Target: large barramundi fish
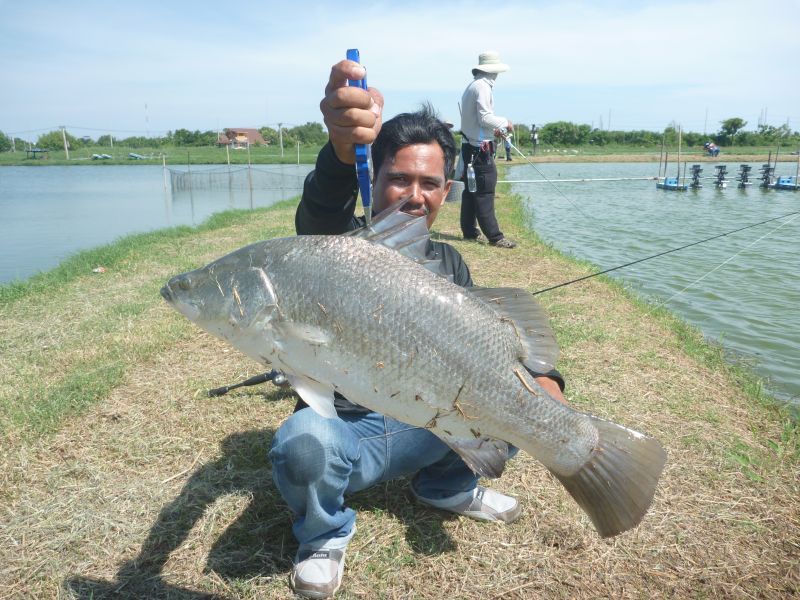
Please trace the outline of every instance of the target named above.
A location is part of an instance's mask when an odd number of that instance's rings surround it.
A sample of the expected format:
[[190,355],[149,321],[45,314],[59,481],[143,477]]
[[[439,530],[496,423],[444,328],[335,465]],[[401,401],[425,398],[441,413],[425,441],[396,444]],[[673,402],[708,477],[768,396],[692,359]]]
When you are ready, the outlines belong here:
[[301,236],[263,241],[244,247],[202,268],[171,278],[161,294],[188,319],[260,362],[282,371],[305,403],[325,417],[337,418],[332,402],[335,391],[357,404],[412,425],[427,428],[451,447],[478,474],[494,478],[502,474],[510,443],[538,459],[559,479],[604,537],[616,535],[638,525],[650,505],[667,456],[658,441],[609,421],[573,410],[549,396],[525,368],[544,373],[553,367],[559,351],[545,314],[527,291],[516,289],[460,288],[438,272],[442,265],[424,258],[429,236],[424,219],[390,209],[369,228],[344,236]]

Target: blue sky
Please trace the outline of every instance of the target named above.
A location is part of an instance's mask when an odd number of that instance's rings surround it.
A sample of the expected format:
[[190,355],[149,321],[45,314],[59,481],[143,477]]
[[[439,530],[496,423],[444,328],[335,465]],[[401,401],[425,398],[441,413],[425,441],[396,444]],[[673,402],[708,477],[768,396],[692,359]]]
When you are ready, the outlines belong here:
[[526,124],[565,120],[621,129],[661,130],[673,121],[692,131],[717,131],[721,120],[735,116],[745,118],[750,130],[766,115],[767,123],[800,129],[800,0],[749,1],[577,2],[507,1],[499,3],[439,1],[371,2],[167,2],[21,1],[0,0],[0,130],[28,139],[63,124],[75,135],[153,135],[180,128],[203,130],[322,121],[318,107],[331,65],[343,57],[347,47],[358,47],[369,72],[369,83],[385,93],[387,117],[430,100],[443,116],[458,123],[458,102],[480,51],[494,49],[513,68],[500,76],[494,93],[497,113]]

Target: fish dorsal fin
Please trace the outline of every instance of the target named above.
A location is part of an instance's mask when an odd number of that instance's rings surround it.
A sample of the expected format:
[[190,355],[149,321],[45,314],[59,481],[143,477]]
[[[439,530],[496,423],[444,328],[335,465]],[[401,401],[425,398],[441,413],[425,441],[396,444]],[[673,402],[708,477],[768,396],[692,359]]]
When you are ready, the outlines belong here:
[[549,318],[539,304],[528,291],[517,288],[490,288],[472,287],[465,290],[489,306],[503,319],[508,321],[514,326],[522,346],[520,359],[523,364],[536,373],[546,373],[553,369],[559,354],[559,348],[553,332],[549,324]]
[[424,267],[431,272],[452,282],[452,276],[444,272],[441,259],[430,260],[426,257],[430,235],[425,218],[421,216],[415,216],[402,212],[402,208],[408,203],[407,199],[397,203],[386,209],[374,218],[370,226],[353,231],[349,235],[393,249]]

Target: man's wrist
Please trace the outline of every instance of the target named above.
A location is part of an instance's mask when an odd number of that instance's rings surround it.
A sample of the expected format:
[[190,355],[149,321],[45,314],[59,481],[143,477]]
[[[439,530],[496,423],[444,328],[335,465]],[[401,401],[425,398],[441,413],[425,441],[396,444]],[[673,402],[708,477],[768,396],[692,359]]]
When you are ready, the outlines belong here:
[[333,150],[334,155],[342,164],[351,165],[355,165],[355,149],[353,144],[347,144],[337,143],[330,141],[331,146]]

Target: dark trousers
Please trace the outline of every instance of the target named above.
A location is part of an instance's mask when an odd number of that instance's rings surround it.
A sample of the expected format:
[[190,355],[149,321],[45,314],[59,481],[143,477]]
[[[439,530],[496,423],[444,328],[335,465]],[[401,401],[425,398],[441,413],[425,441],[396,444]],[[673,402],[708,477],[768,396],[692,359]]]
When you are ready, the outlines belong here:
[[[482,151],[468,144],[462,144],[462,159],[466,168],[463,178],[465,186],[462,196],[460,222],[462,233],[465,238],[476,238],[479,233],[476,224],[490,242],[496,242],[504,237],[496,219],[494,201],[495,189],[497,181],[497,170],[492,154],[492,148]],[[467,176],[467,165],[472,161],[476,177],[476,192],[472,193],[468,191]]]

